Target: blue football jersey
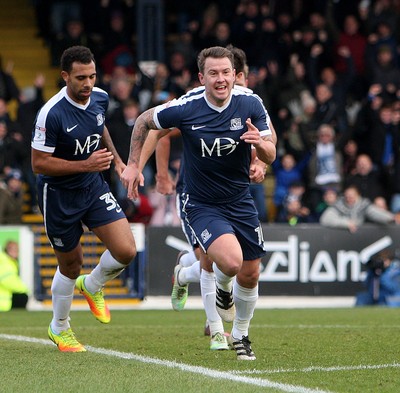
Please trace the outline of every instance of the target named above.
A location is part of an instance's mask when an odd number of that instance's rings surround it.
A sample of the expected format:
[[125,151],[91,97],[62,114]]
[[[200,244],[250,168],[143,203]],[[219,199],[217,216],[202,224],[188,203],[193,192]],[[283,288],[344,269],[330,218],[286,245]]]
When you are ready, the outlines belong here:
[[[32,136],[31,148],[50,153],[55,157],[71,161],[87,159],[92,153],[100,148],[100,143],[104,128],[105,116],[108,107],[109,99],[108,95],[104,90],[94,87],[87,104],[83,105],[75,103],[67,94],[65,86],[38,111]],[[51,176],[41,175],[47,183],[66,188],[87,187],[99,173],[79,173],[65,176]]]
[[246,119],[250,118],[252,122],[260,131],[261,135],[271,134],[268,124],[266,110],[261,101],[257,96],[243,90],[233,89],[229,102],[224,107],[218,107],[209,102],[205,95],[204,89],[200,88],[179,98],[156,107],[154,113],[154,121],[159,129],[178,127],[181,131],[183,142],[184,191],[195,198],[212,203],[224,203],[238,199],[249,191],[249,168],[251,160],[251,145],[241,140],[240,136],[247,130]]

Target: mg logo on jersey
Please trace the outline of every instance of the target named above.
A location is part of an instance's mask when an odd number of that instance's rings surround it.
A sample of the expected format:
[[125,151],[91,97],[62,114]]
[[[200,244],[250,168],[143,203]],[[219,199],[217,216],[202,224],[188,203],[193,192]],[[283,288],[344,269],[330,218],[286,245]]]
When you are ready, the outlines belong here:
[[85,142],[82,146],[79,140],[77,139],[75,140],[76,146],[75,150],[74,155],[82,154],[86,154],[90,153],[94,151],[98,148],[100,142],[101,136],[102,135],[96,134],[92,134],[86,138]]
[[200,139],[201,143],[202,157],[215,155],[218,156],[222,156],[222,153],[225,152],[225,156],[231,154],[236,148],[239,143],[231,138],[215,138],[213,145],[209,147],[204,140],[205,139]]

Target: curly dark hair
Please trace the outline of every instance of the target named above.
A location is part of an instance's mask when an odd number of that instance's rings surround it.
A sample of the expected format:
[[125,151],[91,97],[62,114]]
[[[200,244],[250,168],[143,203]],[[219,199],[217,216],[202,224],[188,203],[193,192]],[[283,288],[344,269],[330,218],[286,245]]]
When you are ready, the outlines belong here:
[[95,61],[94,56],[90,49],[86,47],[82,46],[72,46],[64,51],[61,57],[61,70],[70,73],[72,69],[72,63],[77,62],[83,64],[88,64]]

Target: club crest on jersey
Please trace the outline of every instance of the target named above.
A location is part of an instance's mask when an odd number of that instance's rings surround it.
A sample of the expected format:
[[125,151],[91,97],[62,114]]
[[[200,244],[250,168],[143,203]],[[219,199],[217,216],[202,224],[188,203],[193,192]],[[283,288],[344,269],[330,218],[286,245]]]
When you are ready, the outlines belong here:
[[242,121],[241,123],[241,118],[233,118],[235,119],[231,119],[230,130],[234,131],[235,130],[239,130],[243,128]]
[[101,126],[104,123],[105,117],[103,114],[98,114],[96,117],[97,122],[97,126]]

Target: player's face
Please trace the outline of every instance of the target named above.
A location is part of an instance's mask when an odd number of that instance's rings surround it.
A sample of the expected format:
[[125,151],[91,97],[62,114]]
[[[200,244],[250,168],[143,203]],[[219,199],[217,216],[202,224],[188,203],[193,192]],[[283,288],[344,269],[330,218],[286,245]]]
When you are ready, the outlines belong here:
[[212,58],[210,57],[205,60],[204,74],[199,73],[199,79],[202,85],[204,85],[207,98],[214,105],[221,107],[225,105],[229,100],[231,92],[235,79],[235,72],[229,59],[227,58]]
[[76,102],[80,104],[86,104],[90,96],[96,81],[96,71],[94,61],[89,64],[85,64],[74,62],[70,73],[63,71],[62,76],[66,83],[67,89],[67,93],[70,98]]

